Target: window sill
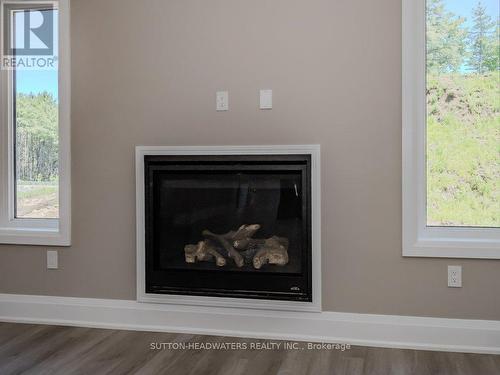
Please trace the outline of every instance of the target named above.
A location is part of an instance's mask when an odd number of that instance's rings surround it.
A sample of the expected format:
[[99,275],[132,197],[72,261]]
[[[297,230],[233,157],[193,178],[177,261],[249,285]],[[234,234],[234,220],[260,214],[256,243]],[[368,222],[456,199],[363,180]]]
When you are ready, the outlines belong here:
[[456,258],[485,259],[500,259],[500,239],[498,236],[499,230],[486,228],[482,229],[468,228],[456,228],[426,227],[418,235],[412,234],[403,237],[403,257],[410,257]]
[[69,233],[63,231],[58,228],[25,228],[17,227],[15,228],[0,228],[0,244],[30,245],[53,246],[70,246],[71,244]]

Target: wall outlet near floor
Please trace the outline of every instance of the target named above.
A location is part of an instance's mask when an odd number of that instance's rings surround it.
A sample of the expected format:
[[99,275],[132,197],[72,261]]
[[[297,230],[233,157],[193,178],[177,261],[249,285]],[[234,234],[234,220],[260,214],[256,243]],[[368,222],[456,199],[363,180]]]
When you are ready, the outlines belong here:
[[448,287],[461,288],[462,286],[462,266],[448,266]]
[[228,111],[229,107],[228,100],[228,91],[217,91],[216,94],[216,110],[219,111]]
[[270,89],[263,89],[265,90],[260,90],[260,109],[272,109],[272,90]]
[[47,253],[47,269],[58,269],[58,252],[55,250],[48,250]]

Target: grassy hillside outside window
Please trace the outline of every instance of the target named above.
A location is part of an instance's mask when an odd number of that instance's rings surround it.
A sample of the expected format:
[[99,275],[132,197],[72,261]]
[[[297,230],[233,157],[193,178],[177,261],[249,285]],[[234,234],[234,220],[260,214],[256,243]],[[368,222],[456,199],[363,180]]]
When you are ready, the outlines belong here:
[[500,58],[498,10],[496,14],[492,9],[498,9],[498,2],[464,1],[459,7],[469,7],[469,17],[455,14],[451,9],[455,5],[449,0],[427,0],[427,131],[426,150],[427,170],[427,226],[500,227],[500,74],[499,65]]

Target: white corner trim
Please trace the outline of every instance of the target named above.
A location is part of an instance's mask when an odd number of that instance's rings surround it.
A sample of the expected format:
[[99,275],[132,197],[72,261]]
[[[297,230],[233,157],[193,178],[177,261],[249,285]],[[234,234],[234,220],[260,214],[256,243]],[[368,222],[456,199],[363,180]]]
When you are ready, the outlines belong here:
[[64,297],[0,294],[0,322],[6,322],[76,326],[99,328],[211,335],[269,339],[343,343],[354,345],[425,350],[500,354],[500,321],[470,320],[403,316],[323,312],[315,314],[300,312],[257,310],[245,310],[233,308],[195,307],[188,306],[140,303],[135,301]]
[[[300,311],[317,312],[321,311],[321,190],[320,145],[254,145],[232,146],[136,146],[136,246],[137,250],[136,275],[137,298],[138,302],[225,307],[229,307],[253,309],[263,309],[289,311]],[[299,154],[311,155],[311,190],[312,266],[312,302],[283,301],[237,298],[223,298],[217,297],[153,294],[145,292],[145,212],[144,173],[144,156],[149,155],[286,155]]]

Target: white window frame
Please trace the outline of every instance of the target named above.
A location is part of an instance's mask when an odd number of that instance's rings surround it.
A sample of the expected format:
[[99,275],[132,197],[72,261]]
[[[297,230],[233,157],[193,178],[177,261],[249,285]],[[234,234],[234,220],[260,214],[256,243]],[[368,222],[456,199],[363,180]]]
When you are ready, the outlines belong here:
[[402,15],[402,121],[403,125],[402,136],[402,165],[403,221],[403,256],[414,257],[469,258],[481,258],[500,259],[500,228],[444,227],[427,227],[426,202],[427,195],[426,178],[426,0],[403,0]]
[[[71,171],[70,128],[70,102],[71,98],[70,83],[70,0],[58,0],[59,44],[59,137],[59,219],[29,219],[15,218],[14,207],[14,162],[12,114],[11,112],[12,72],[8,70],[0,70],[0,244],[11,244],[65,246],[71,245]],[[4,3],[13,4],[21,4],[40,3],[44,1],[14,0],[0,0],[0,6]]]

